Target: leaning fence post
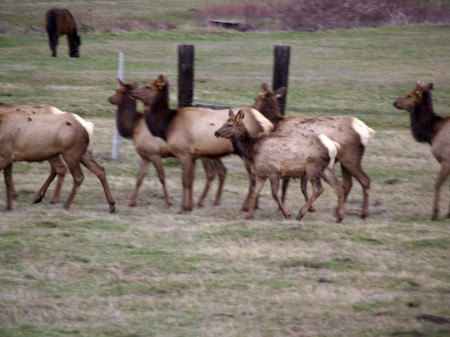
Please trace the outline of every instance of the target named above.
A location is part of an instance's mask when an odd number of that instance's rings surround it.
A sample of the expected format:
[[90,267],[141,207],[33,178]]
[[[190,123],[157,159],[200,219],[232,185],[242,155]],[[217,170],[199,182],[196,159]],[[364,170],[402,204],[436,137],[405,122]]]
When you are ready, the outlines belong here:
[[178,108],[191,106],[193,102],[194,82],[194,45],[179,45],[178,48]]
[[281,112],[284,116],[286,102],[288,83],[289,66],[290,54],[290,46],[284,46],[278,45],[274,47],[274,57],[273,78],[272,89],[275,90],[281,87],[286,87],[286,92],[284,96],[277,98],[280,106]]
[[[114,131],[113,145],[112,152],[112,159],[115,160],[119,159],[120,141],[120,139],[118,131],[117,126],[115,126]],[[118,74],[118,78],[122,81],[124,81],[124,57],[125,59],[123,52],[119,52]]]

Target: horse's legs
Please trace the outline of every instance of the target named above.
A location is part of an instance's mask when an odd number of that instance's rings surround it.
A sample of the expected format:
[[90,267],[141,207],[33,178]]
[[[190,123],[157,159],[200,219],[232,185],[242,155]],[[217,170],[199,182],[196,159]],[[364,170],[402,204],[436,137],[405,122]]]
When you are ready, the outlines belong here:
[[[435,193],[433,203],[433,207],[432,220],[436,220],[438,217],[439,212],[440,194],[441,188],[444,184],[447,178],[450,174],[450,162],[442,162],[440,172],[437,180],[435,184]],[[450,210],[449,212],[449,218],[450,216]]]
[[12,206],[14,195],[13,197],[14,189],[12,175],[12,163],[8,165],[3,169],[4,173],[4,180],[6,188],[6,211],[10,211],[13,209]]
[[48,36],[50,49],[51,49],[52,55],[50,56],[55,57],[57,56],[57,51],[58,39],[55,33],[51,34],[49,32]]
[[81,159],[81,163],[93,173],[97,176],[101,183],[110,208],[110,213],[113,213],[115,210],[115,201],[113,196],[110,190],[105,171],[104,167],[97,162],[93,157],[92,152],[87,149],[83,154]]

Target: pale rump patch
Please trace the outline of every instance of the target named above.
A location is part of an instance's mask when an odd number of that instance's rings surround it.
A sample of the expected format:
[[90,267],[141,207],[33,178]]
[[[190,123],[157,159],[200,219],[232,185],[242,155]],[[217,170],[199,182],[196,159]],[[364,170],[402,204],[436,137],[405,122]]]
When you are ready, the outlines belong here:
[[88,150],[91,151],[92,149],[93,138],[94,130],[94,124],[85,120],[78,115],[76,114],[72,114],[80,123],[86,130],[88,134],[89,138]]
[[356,118],[352,118],[352,127],[356,133],[357,132],[360,136],[362,144],[366,147],[370,139],[375,133],[375,131],[369,127],[364,123],[360,120]]
[[335,161],[336,156],[340,146],[338,143],[333,141],[325,135],[321,133],[318,137],[324,146],[328,149],[328,153],[330,157],[330,161],[328,165],[328,168],[333,169]]
[[62,114],[67,113],[53,106],[50,106],[49,108],[49,112],[52,114]]

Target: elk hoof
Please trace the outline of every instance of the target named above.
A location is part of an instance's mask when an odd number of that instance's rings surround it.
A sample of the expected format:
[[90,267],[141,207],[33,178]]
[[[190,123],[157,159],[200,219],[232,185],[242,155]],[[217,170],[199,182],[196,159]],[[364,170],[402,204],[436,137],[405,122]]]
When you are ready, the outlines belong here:
[[438,210],[434,210],[434,211],[432,215],[431,220],[435,221],[436,220],[438,219],[438,215],[439,211]]
[[343,221],[343,217],[339,216],[336,221],[336,223],[342,223]]
[[114,213],[116,209],[115,204],[113,203],[111,204],[110,205],[110,213]]
[[137,202],[129,202],[129,207],[136,207],[137,206]]
[[308,211],[311,212],[316,212],[316,209],[312,206],[311,206]]

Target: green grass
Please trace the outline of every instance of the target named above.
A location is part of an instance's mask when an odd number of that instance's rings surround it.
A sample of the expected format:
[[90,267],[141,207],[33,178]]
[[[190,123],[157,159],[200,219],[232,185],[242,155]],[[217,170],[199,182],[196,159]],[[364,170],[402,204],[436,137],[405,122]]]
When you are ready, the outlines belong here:
[[[105,167],[117,204],[117,214],[110,214],[100,184],[89,171],[70,211],[63,210],[61,204],[51,205],[46,197],[39,205],[32,205],[33,196],[48,174],[48,164],[15,163],[14,178],[19,195],[14,212],[0,213],[0,336],[130,336],[349,336],[448,336],[450,324],[432,318],[450,319],[450,276],[448,270],[449,220],[430,221],[434,182],[439,168],[427,145],[415,143],[409,132],[407,114],[391,107],[394,99],[409,92],[417,79],[435,82],[435,110],[442,115],[449,115],[450,81],[447,68],[450,63],[450,27],[433,25],[304,33],[242,33],[185,27],[169,32],[109,32],[84,34],[80,59],[69,59],[64,41],[60,43],[58,58],[51,58],[44,34],[0,34],[0,100],[16,104],[49,104],[80,114],[95,123],[94,154]],[[288,103],[288,113],[356,115],[377,131],[366,152],[363,166],[372,179],[370,218],[359,220],[361,189],[356,181],[347,204],[347,216],[342,224],[334,223],[335,196],[329,187],[315,204],[318,212],[307,214],[302,223],[284,219],[271,197],[267,182],[253,221],[246,221],[239,210],[247,185],[242,163],[238,157],[224,158],[228,171],[222,205],[194,210],[191,214],[179,214],[182,196],[179,166],[175,160],[167,160],[166,174],[174,205],[167,209],[153,167],[149,171],[135,209],[127,207],[140,163],[130,140],[121,140],[120,160],[110,160],[114,125],[114,108],[106,101],[116,87],[118,51],[126,52],[125,80],[145,83],[162,71],[170,75],[172,104],[176,105],[177,45],[195,44],[195,102],[236,105],[251,105],[262,82],[271,83],[274,44],[291,45]],[[291,184],[286,205],[294,215],[303,203],[296,182]],[[205,177],[201,168],[196,171],[195,194],[198,198]],[[442,215],[446,212],[450,195],[445,187],[441,203]],[[0,187],[0,210],[5,206],[5,187]],[[66,176],[63,198],[71,188],[71,176]],[[3,14],[13,3],[0,2]]]

